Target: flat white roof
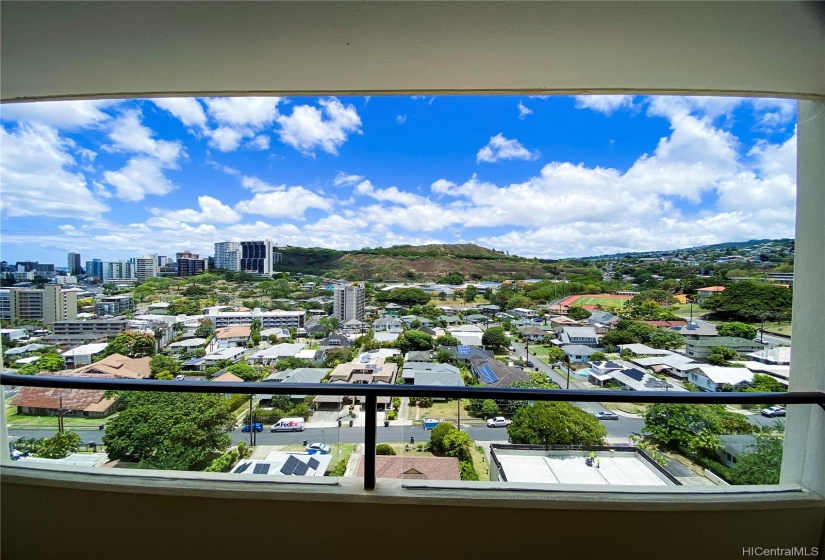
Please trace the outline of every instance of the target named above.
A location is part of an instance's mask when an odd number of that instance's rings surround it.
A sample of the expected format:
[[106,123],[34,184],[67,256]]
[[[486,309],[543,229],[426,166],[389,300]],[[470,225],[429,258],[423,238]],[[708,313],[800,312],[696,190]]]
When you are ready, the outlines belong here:
[[508,482],[592,485],[632,485],[667,486],[668,484],[641,459],[634,454],[627,456],[598,456],[599,467],[587,467],[586,456],[575,457],[571,456],[561,457],[497,454],[497,457]]
[[103,351],[107,347],[107,343],[93,343],[91,344],[82,345],[62,353],[62,357],[68,357],[93,355]]

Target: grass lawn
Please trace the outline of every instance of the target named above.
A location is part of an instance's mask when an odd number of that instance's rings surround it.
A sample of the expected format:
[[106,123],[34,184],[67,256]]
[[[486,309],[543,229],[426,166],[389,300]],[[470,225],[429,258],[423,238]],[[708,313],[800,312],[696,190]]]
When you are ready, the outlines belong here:
[[[458,404],[457,400],[453,400],[446,402],[434,402],[432,408],[422,409],[421,412],[421,418],[430,418],[450,420],[455,419],[458,413]],[[469,413],[468,413],[462,409],[462,422],[465,416],[469,417]]]
[[473,446],[471,450],[472,459],[473,465],[478,475],[479,481],[489,481],[490,479],[489,465],[483,452],[477,450],[476,446]]
[[[38,428],[58,428],[58,416],[44,416],[22,415],[16,413],[16,407],[10,406],[6,406],[6,413],[7,423],[10,427],[21,428],[25,427]],[[81,427],[97,427],[115,418],[117,413],[105,418],[81,418],[68,416],[64,416],[64,428]]]
[[395,452],[397,456],[426,457],[435,457],[435,455],[427,451],[416,451],[418,444],[400,443],[389,443]]
[[630,298],[605,297],[591,296],[583,296],[571,302],[570,306],[595,306],[600,305],[606,309],[610,307],[622,307],[625,301],[629,300]]

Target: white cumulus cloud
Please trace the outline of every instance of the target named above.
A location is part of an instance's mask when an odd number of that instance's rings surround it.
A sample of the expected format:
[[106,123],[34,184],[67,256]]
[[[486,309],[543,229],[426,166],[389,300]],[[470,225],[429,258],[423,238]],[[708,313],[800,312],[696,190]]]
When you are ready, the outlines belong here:
[[519,115],[519,119],[524,120],[528,115],[533,114],[533,111],[527,107],[520,101],[519,101],[518,105]]
[[[234,223],[240,220],[241,216],[229,206],[214,197],[204,195],[198,197],[198,204],[200,211],[192,209],[186,209],[170,211],[157,208],[150,209],[150,213],[156,216],[167,220],[190,223]],[[148,223],[152,225],[152,218]]]
[[272,192],[260,192],[254,195],[252,199],[239,202],[235,207],[236,211],[248,214],[256,214],[271,218],[284,218],[301,219],[308,208],[313,208],[330,211],[333,205],[331,201],[301,186],[295,186]]
[[319,100],[320,109],[309,105],[296,105],[290,115],[281,115],[276,118],[282,127],[279,133],[281,141],[308,155],[318,148],[332,155],[337,155],[339,147],[347,141],[349,134],[361,134],[361,120],[354,106],[350,105],[345,106],[336,98]]
[[524,147],[518,140],[506,138],[500,133],[491,138],[487,145],[481,148],[477,154],[477,162],[488,162],[493,163],[502,160],[506,160],[517,159],[531,161],[539,158],[540,154],[536,149],[532,151]]
[[101,110],[116,105],[119,101],[111,100],[84,100],[82,101],[60,101],[17,103],[9,103],[0,105],[0,118],[5,121],[13,121],[42,124],[61,130],[77,130],[98,125],[110,119],[110,115]]
[[576,108],[587,108],[604,114],[609,115],[621,108],[633,106],[633,96],[627,95],[584,95],[580,96],[576,96]]
[[61,137],[55,129],[41,124],[22,124],[11,132],[0,126],[0,176],[2,180],[2,214],[9,217],[37,216],[56,217],[68,217],[89,220],[96,219],[110,209],[93,195],[83,174],[72,169],[77,164],[71,153],[75,146],[72,141]]

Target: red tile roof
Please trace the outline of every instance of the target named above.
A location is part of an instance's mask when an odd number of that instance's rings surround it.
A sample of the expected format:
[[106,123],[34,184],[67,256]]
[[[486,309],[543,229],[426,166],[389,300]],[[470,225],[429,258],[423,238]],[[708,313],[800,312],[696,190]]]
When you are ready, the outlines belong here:
[[[20,392],[10,403],[14,406],[49,409],[57,410],[60,406],[60,397],[62,397],[62,405],[64,409],[75,411],[105,411],[116,399],[104,399],[104,390],[89,390],[31,387],[23,387]],[[64,377],[90,377],[79,372],[72,371],[68,372],[43,372],[36,375]],[[94,374],[95,377],[113,378],[113,375],[105,374]]]
[[[454,457],[430,457],[376,456],[376,478],[416,479],[423,480],[460,480],[459,461]],[[364,462],[363,457],[357,469],[356,477],[364,477]]]

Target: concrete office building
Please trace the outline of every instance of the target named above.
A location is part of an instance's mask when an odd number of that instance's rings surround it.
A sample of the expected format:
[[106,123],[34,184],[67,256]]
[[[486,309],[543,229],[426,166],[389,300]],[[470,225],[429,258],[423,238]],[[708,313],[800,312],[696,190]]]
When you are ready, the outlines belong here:
[[102,280],[103,278],[103,263],[101,259],[94,259],[90,261],[86,261],[86,267],[85,271],[87,275],[98,278]]
[[120,260],[122,261],[104,262],[102,264],[103,278],[104,281],[113,280],[132,280],[136,278],[135,267],[132,262]]
[[177,276],[184,277],[193,276],[203,274],[206,272],[207,268],[205,259],[201,259],[198,254],[194,254],[188,251],[180,253],[176,253]]
[[0,318],[10,320],[33,321],[42,321],[44,325],[51,325],[58,321],[75,320],[77,316],[77,296],[75,291],[63,291],[59,285],[46,285],[44,289],[12,288],[0,292]]
[[334,287],[334,299],[333,316],[337,318],[341,324],[350,320],[355,319],[363,321],[365,314],[365,289],[363,284],[355,283],[349,285],[338,285]]
[[228,241],[214,244],[214,264],[215,268],[220,268],[235,272],[240,271],[242,250],[241,243],[237,242]]
[[67,256],[67,274],[72,275],[78,274],[82,272],[81,263],[81,257],[80,253],[70,252]]
[[240,270],[253,274],[270,277],[273,271],[273,252],[271,239],[262,241],[241,241],[241,249]]
[[150,256],[144,256],[135,259],[135,275],[138,283],[143,283],[149,278],[157,277],[156,257]]

